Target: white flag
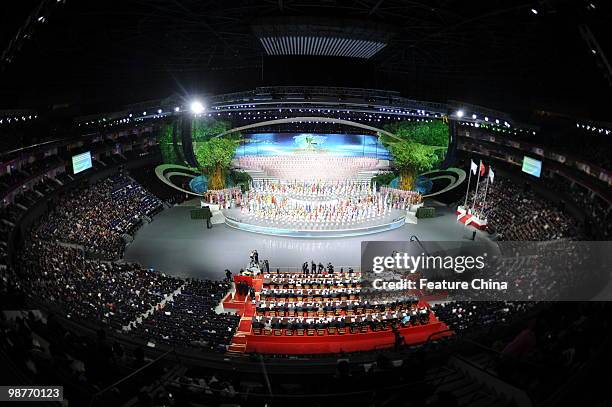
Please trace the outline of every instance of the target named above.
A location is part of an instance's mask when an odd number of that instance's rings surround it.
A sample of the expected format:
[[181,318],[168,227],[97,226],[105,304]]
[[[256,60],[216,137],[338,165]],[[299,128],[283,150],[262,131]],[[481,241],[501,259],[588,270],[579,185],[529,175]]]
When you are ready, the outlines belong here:
[[472,161],[474,160],[470,160],[471,162],[471,170],[473,174],[476,174],[478,169],[478,166]]
[[489,167],[489,174],[488,174],[490,182],[493,183],[494,179],[494,173],[491,167]]

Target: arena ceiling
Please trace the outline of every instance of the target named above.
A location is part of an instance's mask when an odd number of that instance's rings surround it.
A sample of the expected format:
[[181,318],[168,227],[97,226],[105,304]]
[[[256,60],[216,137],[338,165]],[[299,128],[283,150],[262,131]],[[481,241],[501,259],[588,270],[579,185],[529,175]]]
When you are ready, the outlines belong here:
[[[606,54],[612,59],[609,4],[601,0],[484,1],[436,0],[323,0],[319,1],[297,0],[132,0],[87,2],[71,0],[23,0],[12,4],[0,18],[0,51],[9,51],[10,61],[3,61],[0,83],[0,108],[31,107],[36,104],[113,109],[124,103],[162,97],[174,93],[220,93],[244,90],[264,85],[319,85],[365,87],[397,90],[410,97],[436,101],[457,99],[501,109],[554,110],[602,119],[603,106],[612,89],[599,55]],[[303,31],[312,37],[333,36],[380,44],[364,58],[303,55],[277,56],[261,39],[262,35],[290,36]],[[586,26],[602,50],[596,54],[592,52],[593,44],[584,40]],[[32,15],[26,36],[20,39],[15,36]]]

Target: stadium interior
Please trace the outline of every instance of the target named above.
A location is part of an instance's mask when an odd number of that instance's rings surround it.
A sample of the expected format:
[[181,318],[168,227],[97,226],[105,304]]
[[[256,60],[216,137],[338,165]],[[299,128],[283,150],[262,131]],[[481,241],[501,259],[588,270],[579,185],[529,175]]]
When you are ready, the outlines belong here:
[[3,6],[0,25],[0,405],[161,407],[240,406],[326,406],[537,407],[610,405],[612,266],[612,65],[612,9],[602,0],[457,1],[345,0],[127,0],[120,2],[79,2],[72,0],[26,0]]

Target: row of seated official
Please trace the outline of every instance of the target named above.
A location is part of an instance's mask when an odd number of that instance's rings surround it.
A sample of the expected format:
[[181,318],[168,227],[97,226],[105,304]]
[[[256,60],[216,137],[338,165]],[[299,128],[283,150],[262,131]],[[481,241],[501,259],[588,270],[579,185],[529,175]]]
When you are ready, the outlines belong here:
[[255,316],[252,320],[253,334],[269,334],[273,329],[275,335],[279,335],[283,333],[286,335],[292,335],[294,330],[299,335],[304,333],[299,331],[308,330],[307,334],[312,334],[312,330],[324,335],[325,331],[329,334],[337,332],[341,334],[343,330],[349,329],[351,333],[367,333],[368,330],[373,332],[390,329],[392,326],[401,328],[428,324],[430,321],[430,313],[429,309],[425,308],[414,313],[410,312],[401,312],[389,313],[361,316],[349,316],[310,318],[294,318],[270,317]]
[[269,288],[291,289],[296,288],[300,289],[317,288],[346,287],[350,288],[353,287],[360,287],[361,279],[357,278],[351,279],[310,279],[306,278],[304,279],[273,279],[263,282],[264,287]]
[[331,293],[324,296],[320,295],[314,295],[308,296],[284,294],[285,295],[271,296],[266,296],[262,297],[262,300],[279,303],[323,303],[330,302],[328,303],[347,301],[355,301],[359,300],[359,294],[335,293]]
[[372,314],[386,312],[408,312],[421,311],[428,308],[417,306],[419,300],[403,300],[390,303],[383,303],[379,304],[366,301],[352,301],[313,303],[309,304],[307,303],[261,302],[257,304],[255,309],[257,315],[273,314],[281,316],[292,316],[294,313],[326,315],[330,313],[351,315]]
[[361,277],[361,271],[355,271],[351,267],[344,271],[344,268],[340,268],[340,270],[335,270],[331,273],[326,271],[318,272],[311,272],[307,273],[301,272],[281,272],[280,269],[272,270],[264,273],[264,278],[300,278],[307,277],[314,278],[319,277],[323,278],[340,277]]
[[286,294],[307,295],[305,296],[314,295],[325,295],[331,293],[342,293],[355,294],[360,293],[361,289],[358,287],[336,287],[314,288],[272,288],[264,287],[261,292],[262,295],[267,295],[274,296],[280,294]]

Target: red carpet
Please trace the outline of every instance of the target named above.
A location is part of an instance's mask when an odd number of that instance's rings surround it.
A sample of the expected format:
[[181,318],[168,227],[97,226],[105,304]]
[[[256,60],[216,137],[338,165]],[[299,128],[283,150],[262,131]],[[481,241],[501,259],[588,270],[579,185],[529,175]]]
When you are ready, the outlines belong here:
[[[250,334],[246,336],[246,352],[293,354],[310,354],[333,353],[360,351],[388,348],[394,346],[394,335],[391,330],[363,333],[338,335],[310,336],[271,336]],[[444,323],[436,321],[425,325],[403,328],[400,331],[407,344],[417,344],[426,342],[430,335],[448,329]],[[448,332],[435,337],[449,336]]]

